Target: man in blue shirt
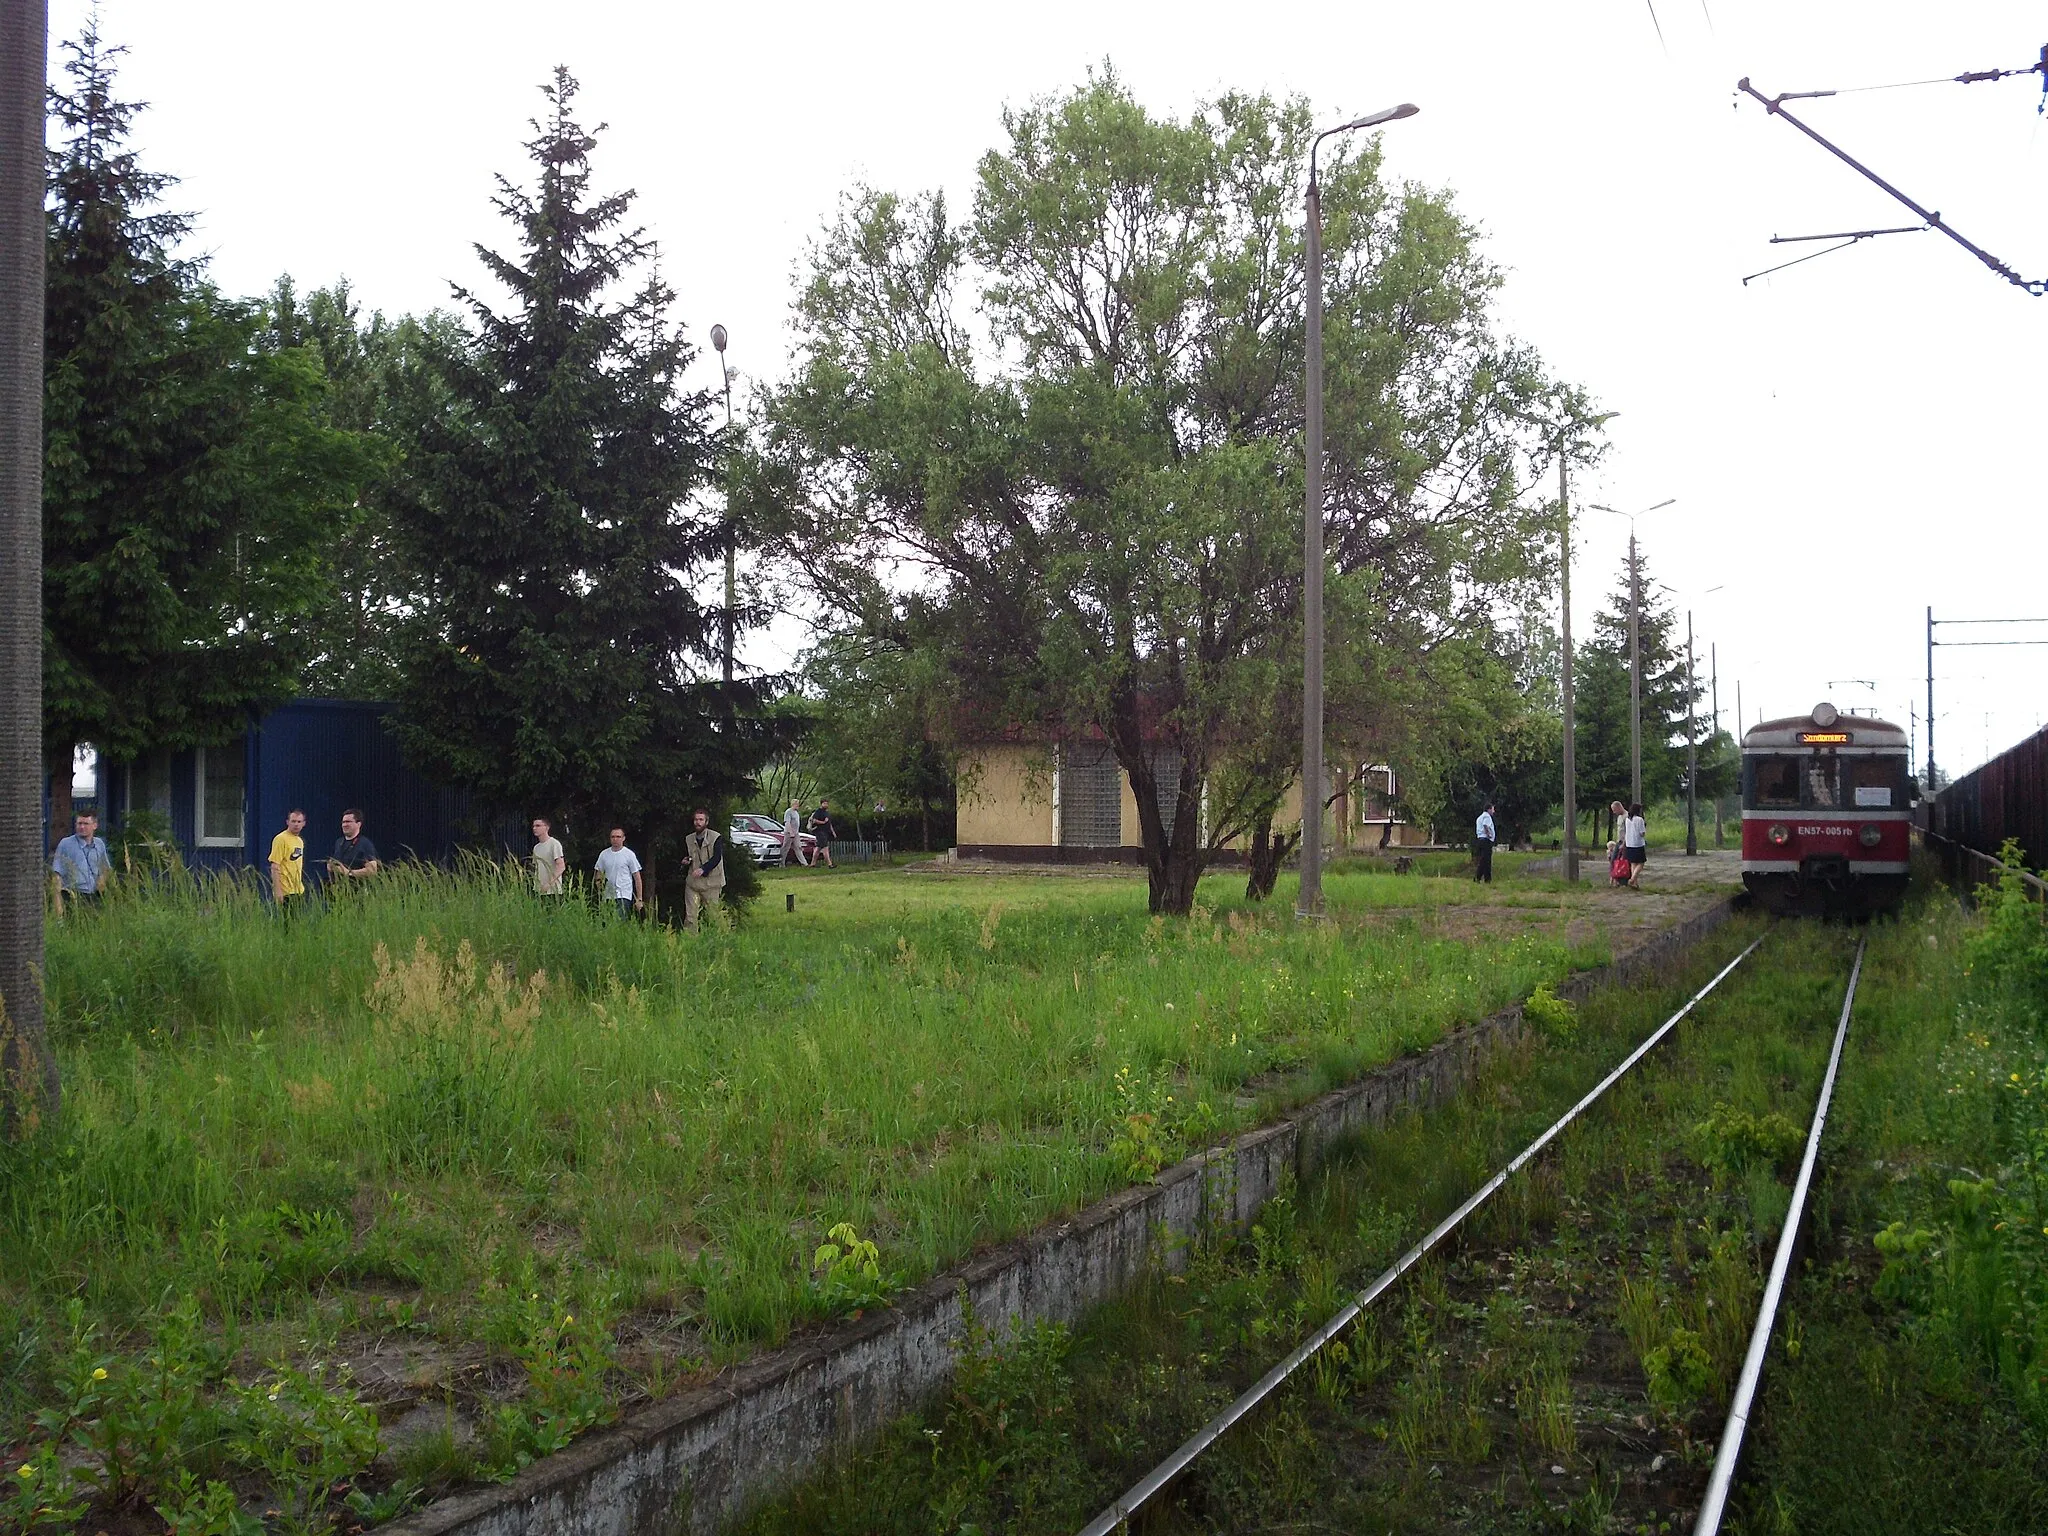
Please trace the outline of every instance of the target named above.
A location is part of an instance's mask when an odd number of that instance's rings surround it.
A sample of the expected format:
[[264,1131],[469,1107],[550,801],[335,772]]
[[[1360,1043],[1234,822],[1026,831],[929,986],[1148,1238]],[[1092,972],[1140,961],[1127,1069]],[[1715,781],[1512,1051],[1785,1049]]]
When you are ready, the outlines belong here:
[[1492,859],[1496,838],[1493,801],[1489,800],[1476,819],[1474,841],[1475,881],[1492,884]]
[[97,835],[97,818],[91,814],[80,814],[75,819],[75,832],[58,842],[51,865],[53,897],[61,917],[67,895],[75,903],[97,904],[112,881],[112,872],[106,842]]

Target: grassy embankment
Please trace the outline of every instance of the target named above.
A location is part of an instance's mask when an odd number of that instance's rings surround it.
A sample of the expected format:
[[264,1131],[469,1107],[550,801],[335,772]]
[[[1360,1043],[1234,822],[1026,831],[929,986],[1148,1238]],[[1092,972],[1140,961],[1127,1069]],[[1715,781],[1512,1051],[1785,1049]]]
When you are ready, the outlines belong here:
[[[847,874],[779,877],[748,925],[695,938],[529,897],[517,878],[408,873],[290,926],[228,884],[182,884],[52,927],[48,949],[49,1013],[67,1088],[62,1122],[34,1143],[0,1150],[0,1436],[48,1474],[19,1478],[13,1520],[59,1522],[67,1478],[77,1502],[202,1517],[208,1499],[261,1498],[290,1529],[321,1529],[341,1488],[424,1496],[455,1478],[504,1475],[638,1398],[666,1394],[698,1370],[847,1311],[1149,1172],[1166,1160],[1602,958],[1539,928],[1476,952],[1419,920],[1345,924],[1344,914],[1472,900],[1570,906],[1546,891],[1479,893],[1465,882],[1337,873],[1328,888],[1341,922],[1319,932],[1294,927],[1285,890],[1265,910],[1244,910],[1237,876],[1210,881],[1192,921],[1147,919],[1142,882]],[[818,1267],[816,1248],[842,1222],[880,1251]],[[405,1413],[439,1427],[392,1435]]]
[[[1434,1261],[1187,1476],[1143,1529],[1650,1533],[1689,1529],[1740,1362],[1847,971],[1849,936],[1813,925],[1784,925],[1758,956],[1554,1151],[1482,1211],[1456,1251]],[[2032,1532],[2048,1527],[2048,1416],[2043,1415],[2048,1223],[2033,1176],[2048,1143],[2048,1059],[2040,1042],[2048,963],[2037,914],[2012,900],[1987,932],[1943,895],[1928,895],[1910,923],[1877,926],[1830,1141],[1817,1260],[1794,1291],[1732,1530]],[[1445,1110],[1375,1135],[1240,1240],[1219,1236],[1127,1304],[1106,1308],[1081,1329],[974,1342],[946,1404],[755,1523],[756,1532],[1070,1531],[1216,1410],[1589,1083],[1749,933],[1720,938],[1674,987],[1608,995]]]

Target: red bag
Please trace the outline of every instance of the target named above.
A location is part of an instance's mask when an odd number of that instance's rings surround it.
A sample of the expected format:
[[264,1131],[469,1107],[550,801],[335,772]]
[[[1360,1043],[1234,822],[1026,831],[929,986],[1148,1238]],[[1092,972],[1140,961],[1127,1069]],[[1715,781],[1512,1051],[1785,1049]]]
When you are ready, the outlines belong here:
[[1610,874],[1612,882],[1626,884],[1632,876],[1632,867],[1624,852],[1617,851],[1610,867]]

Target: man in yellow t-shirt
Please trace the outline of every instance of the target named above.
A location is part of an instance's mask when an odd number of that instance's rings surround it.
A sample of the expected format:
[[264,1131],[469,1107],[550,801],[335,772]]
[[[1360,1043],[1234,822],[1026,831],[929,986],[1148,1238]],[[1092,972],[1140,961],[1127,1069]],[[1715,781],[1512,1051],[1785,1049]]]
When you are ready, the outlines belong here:
[[273,839],[269,859],[272,896],[279,912],[289,916],[303,905],[305,894],[304,876],[305,868],[302,832],[306,821],[305,812],[294,808],[287,816],[286,828]]

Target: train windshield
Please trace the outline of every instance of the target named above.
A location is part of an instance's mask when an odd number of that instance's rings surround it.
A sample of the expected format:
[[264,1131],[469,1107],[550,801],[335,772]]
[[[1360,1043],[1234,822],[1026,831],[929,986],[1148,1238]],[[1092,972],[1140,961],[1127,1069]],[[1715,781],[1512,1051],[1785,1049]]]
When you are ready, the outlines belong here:
[[1798,808],[1800,804],[1800,759],[1788,756],[1750,758],[1753,786],[1751,803],[1758,808]]
[[1842,803],[1839,786],[1839,761],[1832,753],[1819,753],[1808,760],[1806,773],[1808,792],[1807,806],[1814,809],[1839,809]]

